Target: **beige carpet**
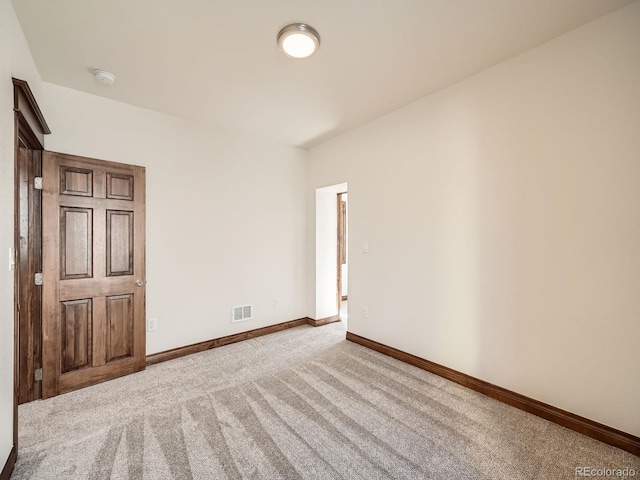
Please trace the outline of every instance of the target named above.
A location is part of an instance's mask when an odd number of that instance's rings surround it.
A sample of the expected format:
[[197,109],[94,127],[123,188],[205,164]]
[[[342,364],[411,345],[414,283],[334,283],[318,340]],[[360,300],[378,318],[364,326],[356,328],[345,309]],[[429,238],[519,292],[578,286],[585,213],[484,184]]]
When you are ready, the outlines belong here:
[[[325,479],[576,479],[575,467],[634,469],[640,479],[640,458],[512,408],[433,375],[344,340],[341,323],[318,328],[301,327],[153,366],[143,372],[51,399],[20,406],[20,456],[12,479],[219,479],[227,478],[282,479],[312,478]],[[597,478],[627,478],[613,475]]]

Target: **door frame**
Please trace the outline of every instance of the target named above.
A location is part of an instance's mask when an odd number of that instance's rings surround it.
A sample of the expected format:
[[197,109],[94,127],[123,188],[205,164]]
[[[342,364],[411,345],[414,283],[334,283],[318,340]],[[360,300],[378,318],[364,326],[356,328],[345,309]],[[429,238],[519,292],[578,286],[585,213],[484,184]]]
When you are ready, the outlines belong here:
[[34,284],[35,273],[42,272],[42,192],[34,186],[34,178],[42,176],[42,154],[43,150],[36,148],[20,135],[16,157],[16,209],[17,213],[15,239],[16,251],[16,286],[18,325],[18,403],[21,404],[41,398],[40,385],[34,374],[41,366],[42,287]]
[[[41,152],[44,147],[44,135],[51,133],[37,102],[27,82],[16,78],[12,78],[14,89],[14,229],[14,370],[13,438],[14,448],[10,461],[12,469],[17,457],[18,441],[18,408],[20,377],[20,321],[25,321],[24,316],[21,320],[19,308],[21,287],[34,288],[34,283],[28,278],[23,278],[20,274],[20,233],[19,222],[21,221],[20,212],[19,183],[20,183],[19,154],[21,145],[38,152],[41,162]],[[27,320],[41,323],[42,317]],[[29,242],[36,242],[39,240],[29,235]],[[35,372],[35,367],[33,372],[25,372],[33,378]],[[29,205],[28,212],[35,205]]]

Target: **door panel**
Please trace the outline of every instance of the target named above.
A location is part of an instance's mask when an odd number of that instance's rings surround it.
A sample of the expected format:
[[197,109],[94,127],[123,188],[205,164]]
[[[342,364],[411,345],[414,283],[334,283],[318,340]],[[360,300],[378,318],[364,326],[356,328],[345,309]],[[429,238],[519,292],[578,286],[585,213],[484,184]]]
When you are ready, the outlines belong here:
[[61,166],[60,179],[60,194],[68,195],[85,196],[91,197],[93,185],[92,172],[91,170],[75,168],[65,166]]
[[132,355],[134,327],[133,304],[133,300],[131,295],[119,295],[115,296],[107,297],[107,317],[108,327],[107,329],[108,341],[107,361],[109,362]]
[[92,350],[91,346],[92,342],[92,303],[91,299],[80,299],[82,300],[67,301],[61,302],[61,373],[66,373],[84,368],[89,368],[91,364]]
[[107,244],[106,248],[107,256],[107,276],[129,275],[133,274],[134,253],[133,246],[133,231],[134,219],[133,212],[126,212],[109,210],[107,213],[107,231],[106,238]]
[[119,175],[112,173],[107,173],[107,191],[106,198],[112,199],[133,200],[134,178],[130,175]]
[[44,151],[43,161],[44,177],[43,202],[43,257],[44,269],[43,312],[43,397],[48,397],[145,369],[145,286],[144,227],[145,170],[139,167]]
[[93,210],[86,208],[60,207],[60,278],[64,280],[76,278],[92,278],[93,253],[93,244],[92,240],[93,224],[92,218]]

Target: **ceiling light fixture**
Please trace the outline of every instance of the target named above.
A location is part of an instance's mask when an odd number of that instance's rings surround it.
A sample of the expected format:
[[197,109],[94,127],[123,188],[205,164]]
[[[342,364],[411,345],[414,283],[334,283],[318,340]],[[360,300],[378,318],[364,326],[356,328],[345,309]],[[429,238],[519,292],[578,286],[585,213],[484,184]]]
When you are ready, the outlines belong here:
[[110,86],[114,84],[115,80],[115,76],[111,73],[107,71],[99,69],[95,69],[94,72],[95,77],[101,82],[106,85]]
[[281,29],[277,36],[278,43],[284,52],[289,56],[295,58],[305,58],[311,56],[318,48],[320,44],[320,37],[317,31],[308,25],[301,23],[294,23],[286,26]]

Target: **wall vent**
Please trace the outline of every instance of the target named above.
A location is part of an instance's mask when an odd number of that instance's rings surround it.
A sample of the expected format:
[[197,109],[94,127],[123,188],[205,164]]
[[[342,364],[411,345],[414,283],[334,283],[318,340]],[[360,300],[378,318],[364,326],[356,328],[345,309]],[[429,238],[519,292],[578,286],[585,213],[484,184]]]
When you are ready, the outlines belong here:
[[232,321],[233,323],[247,320],[252,319],[252,305],[245,305],[241,306],[234,306],[232,309]]

